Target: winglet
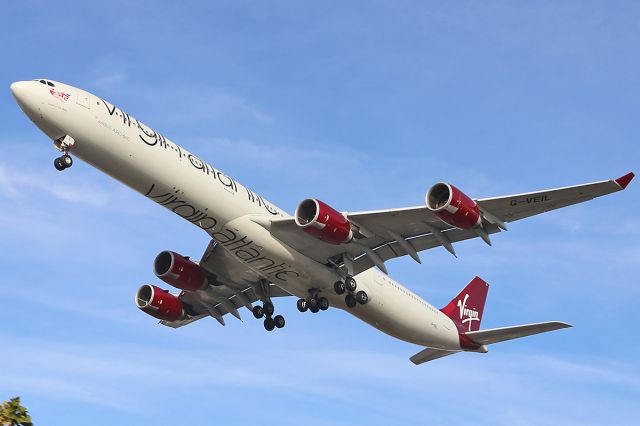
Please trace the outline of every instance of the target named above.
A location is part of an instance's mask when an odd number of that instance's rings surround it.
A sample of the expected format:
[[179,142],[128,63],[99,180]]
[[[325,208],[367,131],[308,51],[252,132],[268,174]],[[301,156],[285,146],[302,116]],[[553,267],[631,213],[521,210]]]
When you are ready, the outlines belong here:
[[615,182],[623,189],[625,189],[634,177],[635,176],[633,172],[631,172],[617,179],[615,179]]

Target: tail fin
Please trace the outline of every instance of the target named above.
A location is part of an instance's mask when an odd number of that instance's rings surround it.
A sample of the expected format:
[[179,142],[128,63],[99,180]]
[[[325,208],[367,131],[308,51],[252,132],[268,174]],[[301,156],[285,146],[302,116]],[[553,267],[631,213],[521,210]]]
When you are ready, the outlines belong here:
[[484,307],[489,285],[483,280],[476,276],[448,305],[441,309],[443,313],[453,320],[460,332],[469,332],[479,330]]

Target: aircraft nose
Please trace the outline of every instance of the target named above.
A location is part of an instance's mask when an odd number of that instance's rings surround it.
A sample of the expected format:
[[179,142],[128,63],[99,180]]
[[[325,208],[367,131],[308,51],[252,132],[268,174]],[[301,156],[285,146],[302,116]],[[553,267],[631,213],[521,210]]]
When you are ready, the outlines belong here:
[[26,92],[26,88],[27,82],[23,81],[19,81],[11,84],[10,88],[14,97],[19,103],[24,97]]
[[34,87],[34,82],[28,81],[19,81],[11,84],[10,88],[17,103],[22,110],[27,115],[33,120],[40,114],[39,109],[40,105],[38,92]]
[[34,102],[35,102],[34,94],[31,82],[29,81],[19,81],[11,84],[10,88],[15,99],[18,104],[25,113],[29,114],[33,112],[35,106]]

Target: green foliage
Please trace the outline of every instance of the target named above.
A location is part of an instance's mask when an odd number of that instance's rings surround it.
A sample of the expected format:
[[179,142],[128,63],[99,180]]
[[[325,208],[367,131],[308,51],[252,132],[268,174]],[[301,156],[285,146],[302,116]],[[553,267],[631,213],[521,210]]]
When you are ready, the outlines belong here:
[[20,397],[15,397],[3,403],[0,407],[0,425],[5,426],[33,426],[30,415],[28,413],[27,409],[20,404]]

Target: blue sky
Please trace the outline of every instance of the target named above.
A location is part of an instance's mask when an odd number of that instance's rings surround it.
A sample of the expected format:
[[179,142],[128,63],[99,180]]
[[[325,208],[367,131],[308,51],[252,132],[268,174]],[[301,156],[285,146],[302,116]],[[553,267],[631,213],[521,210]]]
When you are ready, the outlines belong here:
[[636,2],[348,2],[144,2],[128,0],[104,3],[55,1],[2,2],[4,59],[0,72],[4,155],[0,159],[0,249],[2,256],[0,327],[0,401],[21,394],[37,425],[183,424],[398,424],[635,424],[640,388],[636,311],[639,293],[640,233],[638,181],[622,193],[514,224],[489,247],[477,240],[457,244],[458,260],[441,249],[424,253],[422,266],[402,258],[388,263],[390,274],[437,306],[444,306],[476,273],[492,284],[482,327],[552,320],[570,321],[575,328],[494,346],[487,355],[462,354],[417,367],[407,359],[421,348],[384,335],[338,309],[313,316],[296,312],[293,299],[280,301],[276,308],[288,318],[285,330],[269,334],[245,310],[243,323],[231,317],[224,328],[209,319],[179,330],[166,329],[134,308],[133,295],[140,283],[157,282],[150,268],[155,255],[166,248],[199,258],[207,243],[207,235],[80,161],[62,175],[53,169],[54,149],[14,104],[8,85],[17,80],[46,77],[82,87],[111,101],[290,212],[303,197],[319,197],[340,210],[367,210],[420,204],[429,185],[447,179],[477,198],[614,178],[640,167],[638,144],[640,7]]

